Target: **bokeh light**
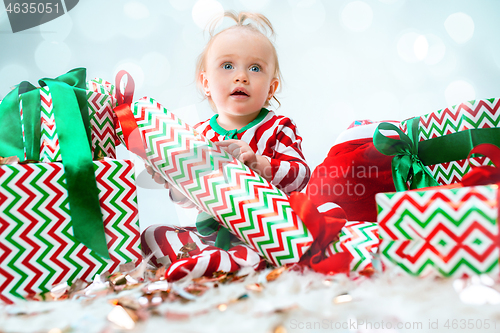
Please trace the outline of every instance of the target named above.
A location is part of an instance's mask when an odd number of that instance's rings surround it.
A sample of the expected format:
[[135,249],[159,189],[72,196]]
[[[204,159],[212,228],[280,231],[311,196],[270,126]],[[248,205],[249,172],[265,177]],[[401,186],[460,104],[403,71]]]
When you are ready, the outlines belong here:
[[437,66],[430,66],[428,70],[431,75],[434,76],[434,79],[443,80],[449,80],[449,76],[454,74],[457,70],[458,62],[457,55],[452,51],[448,51],[444,56]]
[[370,94],[364,98],[363,109],[359,114],[363,116],[362,119],[386,120],[399,120],[401,111],[399,100],[397,96],[393,93],[388,91],[378,91]]
[[259,11],[263,9],[269,5],[270,0],[239,0],[239,4],[240,2],[246,10],[255,11]]
[[137,1],[130,1],[125,4],[123,8],[125,15],[136,20],[144,19],[149,17],[150,16],[150,12],[146,5]]
[[500,69],[500,45],[496,44],[498,45],[490,45],[489,50],[489,51],[494,62],[499,69]]
[[294,3],[292,11],[293,15],[293,19],[296,27],[302,31],[307,32],[313,32],[317,31],[324,25],[326,17],[326,13],[325,9],[323,5],[320,1],[312,0],[302,0]]
[[51,76],[56,76],[61,74],[67,72],[68,68],[72,55],[72,51],[65,43],[61,42],[54,42],[42,41],[38,46],[35,51],[35,61],[39,69]]
[[428,54],[429,44],[426,37],[424,35],[420,35],[415,39],[414,46],[414,51],[415,55],[418,60],[422,60],[427,57]]
[[452,39],[456,42],[460,44],[464,43],[471,39],[474,33],[474,28],[475,28],[473,19],[468,15],[464,13],[461,12],[452,14],[448,17],[444,23],[445,28],[448,33]]
[[367,29],[371,26],[373,18],[373,12],[370,6],[366,3],[362,1],[354,1],[347,4],[342,11],[341,16],[341,21],[344,26],[350,30],[358,32],[363,31]]
[[125,14],[125,18],[120,21],[120,33],[127,37],[135,39],[142,39],[146,38],[155,32],[159,27],[159,14],[156,12],[151,12],[144,4],[134,1],[126,3],[123,7],[123,10]]
[[405,61],[409,63],[413,63],[421,60],[417,56],[415,52],[415,45],[418,39],[421,35],[413,31],[404,32],[398,40],[397,45],[397,50],[400,57]]
[[83,35],[83,39],[88,44],[110,41],[111,40],[116,39],[116,35],[120,29],[123,19],[121,10],[117,10],[115,3],[112,1],[108,1],[86,0],[86,6],[78,6],[78,15],[75,15],[74,20],[80,31]]
[[224,12],[224,8],[218,1],[212,0],[200,0],[193,6],[192,13],[192,18],[196,25],[202,29],[206,29],[210,23],[219,18],[223,17]]
[[28,79],[28,70],[23,66],[16,64],[8,64],[1,68],[0,69],[0,78],[3,78],[0,82],[0,100],[10,91],[12,87],[21,82]]
[[463,80],[458,80],[450,83],[445,91],[445,96],[448,106],[452,106],[468,101],[476,99],[476,95],[474,87],[469,83]]
[[157,86],[161,85],[167,82],[170,74],[170,65],[169,61],[166,56],[156,52],[152,52],[147,54],[142,58],[140,62],[140,66],[145,74],[145,78],[148,85]]
[[427,40],[428,44],[428,50],[427,55],[424,60],[425,63],[429,65],[434,65],[440,62],[444,57],[446,53],[446,47],[442,40],[437,36],[433,34],[426,34],[425,36]]
[[196,2],[196,0],[169,0],[170,5],[175,9],[181,11],[191,9]]
[[73,21],[70,15],[63,15],[55,19],[50,21],[38,27],[44,40],[51,42],[61,42],[65,40],[70,34],[72,30],[73,26]]

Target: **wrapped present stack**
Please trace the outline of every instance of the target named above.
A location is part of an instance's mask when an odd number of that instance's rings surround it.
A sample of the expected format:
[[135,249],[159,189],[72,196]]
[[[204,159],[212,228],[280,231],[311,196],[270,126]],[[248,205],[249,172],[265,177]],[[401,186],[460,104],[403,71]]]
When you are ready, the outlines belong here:
[[[399,135],[399,140],[386,138],[381,131],[375,132],[374,144],[383,154],[395,156],[392,162],[393,177],[397,192],[377,194],[379,233],[382,240],[380,247],[381,259],[386,268],[392,267],[416,276],[434,275],[448,277],[487,273],[498,274],[499,255],[498,186],[486,184],[497,182],[490,171],[492,154],[485,152],[483,144],[488,143],[491,147],[500,146],[500,99],[472,101],[403,122],[399,127],[385,124],[379,125],[379,130],[395,130]],[[489,174],[481,182],[469,181],[478,174]],[[468,158],[470,153],[477,153],[484,156],[472,155]]]
[[37,88],[27,82],[23,82],[7,95],[0,105],[0,155],[2,159],[0,173],[0,301],[10,303],[48,291],[55,285],[66,282],[70,285],[77,279],[91,281],[95,275],[107,271],[113,272],[120,264],[140,261],[138,213],[133,163],[127,160],[115,160],[115,134],[112,108],[117,104],[112,85],[99,79],[86,83],[86,69],[75,69],[55,79],[43,79],[38,82],[42,86]]

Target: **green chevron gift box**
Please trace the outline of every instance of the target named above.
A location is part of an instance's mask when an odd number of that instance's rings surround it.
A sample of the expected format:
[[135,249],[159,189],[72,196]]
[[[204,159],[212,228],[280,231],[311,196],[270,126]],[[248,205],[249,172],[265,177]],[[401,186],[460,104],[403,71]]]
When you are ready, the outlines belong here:
[[[92,155],[95,159],[102,157],[116,158],[115,143],[117,139],[114,128],[114,116],[113,109],[116,105],[115,92],[114,85],[100,78],[96,78],[87,82],[86,95],[89,125],[91,130],[91,144]],[[40,98],[40,115],[41,121],[40,144],[40,161],[45,162],[50,162],[61,161],[61,151],[59,146],[58,129],[54,116],[52,98],[49,86],[43,86],[39,88]],[[21,116],[22,110],[23,95],[20,95],[20,102]]]
[[[40,89],[27,82],[22,82],[6,95],[0,106],[0,191],[0,301],[11,302],[17,297],[26,297],[35,293],[46,291],[54,284],[65,281],[70,283],[77,278],[90,279],[94,273],[114,269],[120,264],[134,260],[140,260],[136,197],[132,166],[130,161],[93,161],[91,128],[89,116],[89,98],[84,69],[76,69],[56,78],[39,80]],[[50,111],[57,126],[57,141],[61,163],[33,163],[49,157],[42,149],[44,136],[42,122],[43,105],[49,99]]]
[[499,200],[498,185],[490,185],[461,187],[457,184],[432,188],[391,193],[380,193],[376,195],[378,211],[379,234],[382,239],[379,252],[381,260],[385,268],[394,268],[416,276],[427,276],[460,277],[466,275],[489,273],[499,274],[500,236],[498,220]]
[[133,162],[126,160],[105,160],[92,162],[99,193],[99,202],[102,215],[106,242],[110,259],[106,259],[77,240],[74,236],[64,168],[63,163],[39,163],[4,165],[0,167],[0,301],[11,303],[20,297],[27,298],[36,294],[49,291],[53,286],[66,281],[70,284],[78,278],[90,282],[95,275],[107,271],[114,272],[120,264],[134,261],[138,262],[142,258],[139,247],[140,238]]
[[[408,189],[408,182],[411,189],[450,184],[460,182],[465,174],[469,173],[471,166],[491,165],[490,159],[483,157],[473,157],[468,163],[467,156],[472,148],[482,143],[491,143],[500,146],[500,99],[474,100],[404,121],[398,126],[387,123],[381,123],[375,133],[373,141],[376,148],[385,155],[395,156],[392,161],[392,167],[394,183],[397,191],[403,191]],[[387,130],[396,131],[399,135],[399,139],[387,138],[383,132]]]

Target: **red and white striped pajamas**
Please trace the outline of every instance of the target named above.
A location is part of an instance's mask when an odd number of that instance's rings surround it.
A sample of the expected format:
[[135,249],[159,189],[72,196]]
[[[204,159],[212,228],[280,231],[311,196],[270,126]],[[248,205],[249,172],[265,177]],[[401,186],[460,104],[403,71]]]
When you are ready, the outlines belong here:
[[217,123],[217,114],[211,118],[194,126],[197,131],[213,142],[222,141],[226,139],[232,139],[241,140],[247,143],[255,153],[264,157],[270,161],[272,170],[272,179],[271,183],[288,194],[294,191],[300,191],[306,186],[310,176],[310,170],[306,162],[302,152],[301,145],[302,139],[293,120],[287,117],[277,115],[272,111],[263,108],[255,120],[240,130],[227,131]]

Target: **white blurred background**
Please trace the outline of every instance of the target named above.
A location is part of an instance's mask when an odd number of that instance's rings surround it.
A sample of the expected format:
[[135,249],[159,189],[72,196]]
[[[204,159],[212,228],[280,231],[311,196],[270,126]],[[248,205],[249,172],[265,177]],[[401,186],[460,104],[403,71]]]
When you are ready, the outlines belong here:
[[[35,84],[39,78],[58,76],[75,67],[87,67],[89,78],[100,77],[113,83],[117,71],[124,68],[132,74],[136,82],[135,99],[145,96],[154,98],[190,124],[209,118],[212,114],[207,102],[202,100],[194,84],[195,62],[207,39],[202,29],[213,16],[227,10],[260,12],[268,17],[276,30],[276,45],[284,78],[282,91],[278,96],[282,106],[275,111],[294,119],[303,138],[303,150],[312,169],[322,162],[338,135],[356,119],[399,120],[433,111],[468,100],[500,97],[500,1],[494,0],[353,0],[149,0],[145,1],[115,0],[80,0],[79,4],[67,14],[41,26],[13,34],[4,8],[0,8],[0,99],[15,85],[25,79]],[[156,223],[184,225],[192,223],[195,214],[176,207],[169,201],[167,192],[154,184],[144,173],[144,165],[122,147],[118,150],[118,157],[137,160],[138,196],[141,229]]]

